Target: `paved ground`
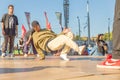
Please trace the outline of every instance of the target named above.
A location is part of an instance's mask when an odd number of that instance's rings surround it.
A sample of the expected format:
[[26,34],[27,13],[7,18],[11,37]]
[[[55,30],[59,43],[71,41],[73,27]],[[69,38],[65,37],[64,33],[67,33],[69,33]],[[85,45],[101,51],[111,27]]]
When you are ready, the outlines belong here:
[[52,56],[48,56],[47,55],[46,60],[42,61],[38,61],[40,62],[34,60],[34,57],[24,58],[20,56],[18,56],[12,59],[10,58],[6,58],[4,59],[0,58],[0,80],[120,80],[120,70],[102,69],[96,68],[96,64],[97,64],[103,60],[105,58],[103,57],[97,57],[79,56],[69,56],[71,59],[71,61],[64,61],[59,58],[60,57]]

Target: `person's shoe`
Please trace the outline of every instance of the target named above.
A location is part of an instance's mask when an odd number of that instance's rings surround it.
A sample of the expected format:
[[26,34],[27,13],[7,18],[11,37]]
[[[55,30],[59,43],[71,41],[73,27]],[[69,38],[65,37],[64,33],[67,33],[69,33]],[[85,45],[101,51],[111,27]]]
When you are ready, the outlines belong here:
[[11,54],[7,55],[11,58],[15,57],[13,53],[9,53]]
[[78,54],[81,55],[83,54],[85,50],[85,46],[83,45],[84,46],[79,46],[79,50]]
[[106,57],[106,59],[112,59],[112,54],[107,54]]
[[2,53],[1,57],[3,58],[7,55],[5,53]]
[[40,57],[40,55],[39,54],[35,54],[35,57]]
[[60,56],[63,60],[68,61],[71,59],[67,58],[67,54],[60,54]]
[[96,66],[99,68],[105,68],[116,69],[120,69],[120,60],[116,61],[112,61],[111,59],[107,59]]
[[27,56],[28,58],[28,54],[24,54],[25,59]]

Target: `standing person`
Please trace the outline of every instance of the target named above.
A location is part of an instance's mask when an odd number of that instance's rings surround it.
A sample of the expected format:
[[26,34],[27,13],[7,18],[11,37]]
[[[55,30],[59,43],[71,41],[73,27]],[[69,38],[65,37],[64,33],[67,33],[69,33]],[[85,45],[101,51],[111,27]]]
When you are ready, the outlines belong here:
[[73,36],[71,32],[70,33],[70,29],[64,29],[62,33],[58,35],[53,32],[52,30],[42,29],[41,28],[38,21],[33,21],[32,24],[32,26],[35,31],[32,36],[34,44],[35,47],[38,53],[39,55],[40,53],[40,60],[46,59],[45,58],[44,52],[50,52],[55,51],[62,50],[60,54],[60,57],[64,60],[69,61],[69,58],[67,57],[67,53],[69,53],[71,47],[73,49],[80,54],[82,54],[85,48],[85,46],[83,46],[79,48],[77,44],[72,40]]
[[32,46],[32,48],[34,55],[36,55],[38,57],[40,56],[38,55],[36,50],[33,44],[32,36],[35,31],[33,29],[29,29],[31,30],[27,31],[24,37],[23,42],[23,49],[24,57],[27,57],[28,56],[28,52],[31,47],[29,46]]
[[8,44],[9,44],[9,48],[8,46],[9,50],[9,56],[12,57],[13,57],[13,51],[14,45],[14,41],[15,35],[17,38],[18,34],[18,19],[16,15],[14,15],[14,6],[13,5],[9,5],[8,8],[8,13],[4,14],[1,21],[2,23],[2,33],[4,37],[4,44],[2,48],[2,55],[0,56],[4,57],[5,57],[5,56],[7,49]]
[[106,60],[101,63],[97,65],[97,67],[102,68],[107,68],[116,69],[120,69],[120,0],[116,0],[115,11],[114,17],[113,32],[113,46],[112,57],[111,55],[107,56]]

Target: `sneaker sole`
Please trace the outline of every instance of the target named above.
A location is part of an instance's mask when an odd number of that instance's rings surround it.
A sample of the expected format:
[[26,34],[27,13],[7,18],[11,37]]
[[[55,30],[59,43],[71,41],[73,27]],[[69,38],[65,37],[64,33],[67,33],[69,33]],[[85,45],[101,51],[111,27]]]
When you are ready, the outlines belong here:
[[101,65],[97,65],[97,68],[103,68],[114,69],[120,69],[120,66],[107,66]]

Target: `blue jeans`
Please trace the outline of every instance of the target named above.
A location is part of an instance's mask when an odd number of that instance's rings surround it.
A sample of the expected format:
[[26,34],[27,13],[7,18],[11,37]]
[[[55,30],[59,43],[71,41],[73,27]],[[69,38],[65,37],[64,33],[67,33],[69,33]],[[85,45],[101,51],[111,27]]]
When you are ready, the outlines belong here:
[[102,53],[98,51],[98,47],[95,45],[90,52],[89,55],[96,56],[103,56],[103,53]]

